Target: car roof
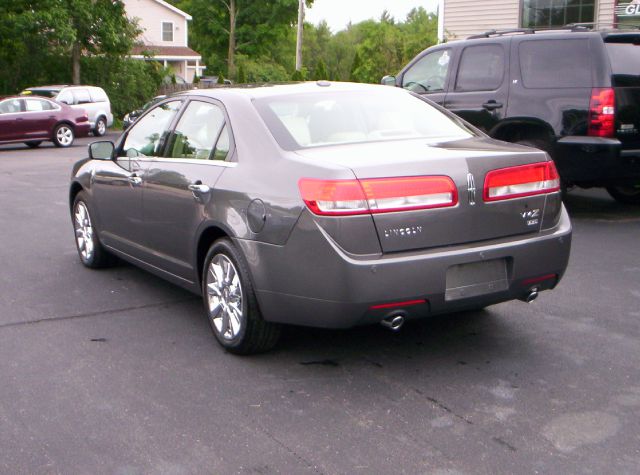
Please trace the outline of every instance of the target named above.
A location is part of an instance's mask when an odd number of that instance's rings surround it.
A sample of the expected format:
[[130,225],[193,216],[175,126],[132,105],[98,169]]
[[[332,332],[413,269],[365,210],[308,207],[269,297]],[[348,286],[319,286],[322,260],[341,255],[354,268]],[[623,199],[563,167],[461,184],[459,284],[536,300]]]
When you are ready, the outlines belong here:
[[244,96],[252,99],[318,92],[353,92],[368,91],[370,92],[379,91],[383,88],[388,91],[397,89],[380,85],[343,82],[323,81],[307,82],[285,83],[250,84],[242,85],[221,85],[217,87],[209,89],[195,89],[178,93],[171,96],[195,95],[215,97],[230,96]]

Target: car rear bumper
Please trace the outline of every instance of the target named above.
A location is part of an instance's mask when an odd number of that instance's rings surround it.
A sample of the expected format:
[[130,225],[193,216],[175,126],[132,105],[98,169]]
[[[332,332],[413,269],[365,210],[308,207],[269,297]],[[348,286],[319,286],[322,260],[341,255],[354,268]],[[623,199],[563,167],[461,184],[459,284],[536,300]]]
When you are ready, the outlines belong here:
[[[291,324],[330,328],[343,328],[379,322],[393,312],[404,310],[409,319],[479,307],[524,297],[535,287],[539,290],[553,288],[562,277],[568,264],[571,242],[571,224],[564,208],[560,220],[554,228],[532,236],[510,238],[417,252],[396,253],[391,255],[362,257],[345,254],[315,223],[309,213],[304,213],[285,246],[276,246],[253,241],[237,240],[249,264],[259,304],[264,318],[269,321]],[[451,298],[451,292],[447,292],[447,272],[453,265],[502,260],[507,263],[507,287],[492,291],[489,282],[479,296]],[[411,305],[390,308],[386,304],[411,301]]]
[[636,184],[640,178],[640,150],[631,150],[624,148],[622,143],[617,139],[577,136],[568,136],[558,140],[553,156],[561,176],[565,180],[571,183],[598,186],[606,186],[620,184]]

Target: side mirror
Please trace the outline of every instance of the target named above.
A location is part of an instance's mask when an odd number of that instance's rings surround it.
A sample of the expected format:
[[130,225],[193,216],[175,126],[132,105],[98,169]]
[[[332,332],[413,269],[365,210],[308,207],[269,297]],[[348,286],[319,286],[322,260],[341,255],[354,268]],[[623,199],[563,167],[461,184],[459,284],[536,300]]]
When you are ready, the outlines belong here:
[[396,86],[396,77],[392,75],[387,75],[383,77],[381,81],[381,84],[387,86]]
[[96,160],[112,160],[115,147],[113,142],[109,141],[99,141],[89,144],[89,158]]

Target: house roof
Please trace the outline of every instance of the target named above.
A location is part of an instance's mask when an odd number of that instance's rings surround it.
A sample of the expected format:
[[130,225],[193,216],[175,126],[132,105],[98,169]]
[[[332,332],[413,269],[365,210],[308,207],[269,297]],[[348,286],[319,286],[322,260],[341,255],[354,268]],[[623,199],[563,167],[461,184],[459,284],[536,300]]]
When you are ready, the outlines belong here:
[[149,53],[153,56],[160,57],[196,57],[201,58],[201,55],[197,52],[188,47],[182,46],[168,46],[146,45],[137,45],[132,48],[131,55],[136,56],[140,56],[145,53]]
[[182,16],[187,20],[192,20],[192,16],[174,6],[163,0],[154,0],[155,2],[176,13]]

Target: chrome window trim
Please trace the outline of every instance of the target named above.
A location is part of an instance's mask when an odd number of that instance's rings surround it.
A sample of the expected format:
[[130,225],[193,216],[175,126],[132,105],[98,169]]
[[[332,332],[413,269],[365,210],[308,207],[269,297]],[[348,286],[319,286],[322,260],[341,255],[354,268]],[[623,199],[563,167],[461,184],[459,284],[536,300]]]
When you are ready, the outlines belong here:
[[219,166],[227,168],[233,168],[237,166],[239,162],[234,162],[218,160],[202,159],[185,159],[179,158],[157,157],[144,157],[149,158],[151,162],[164,163],[178,163],[199,164]]

